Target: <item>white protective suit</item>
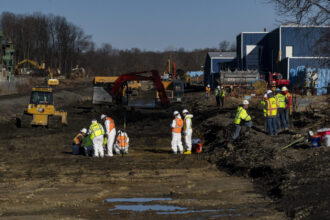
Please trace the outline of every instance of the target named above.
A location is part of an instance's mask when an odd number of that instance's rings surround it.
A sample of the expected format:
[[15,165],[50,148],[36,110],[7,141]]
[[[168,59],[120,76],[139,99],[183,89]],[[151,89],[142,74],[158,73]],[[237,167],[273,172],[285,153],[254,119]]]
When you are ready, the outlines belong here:
[[[114,126],[110,131],[110,120],[105,119],[104,125],[106,130],[107,138],[108,136],[107,143],[107,152],[106,156],[113,156],[113,147],[115,142],[116,134],[116,130]],[[113,121],[112,123],[114,123]]]
[[192,126],[192,121],[193,115],[191,114],[187,114],[185,117],[184,121],[183,132],[185,143],[185,147],[187,151],[191,151],[192,149],[192,131],[193,133]]
[[[175,154],[179,151],[180,154],[184,153],[183,152],[183,147],[181,137],[181,132],[179,133],[172,132],[172,136],[171,147],[174,154]],[[176,123],[175,119],[172,121],[171,128],[175,128],[177,126]],[[177,115],[176,118],[181,118],[181,116],[179,115]]]

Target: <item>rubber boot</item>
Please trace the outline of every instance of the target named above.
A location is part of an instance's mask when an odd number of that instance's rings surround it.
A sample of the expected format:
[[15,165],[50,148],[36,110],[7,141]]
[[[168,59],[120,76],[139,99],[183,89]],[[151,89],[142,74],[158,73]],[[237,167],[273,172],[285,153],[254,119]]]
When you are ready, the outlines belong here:
[[183,153],[186,154],[191,154],[191,150],[187,150]]

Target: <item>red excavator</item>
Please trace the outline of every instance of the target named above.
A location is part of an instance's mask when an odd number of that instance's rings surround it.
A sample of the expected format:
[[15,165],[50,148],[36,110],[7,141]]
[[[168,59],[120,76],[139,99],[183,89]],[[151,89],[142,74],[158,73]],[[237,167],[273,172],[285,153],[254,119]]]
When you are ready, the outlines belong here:
[[[153,81],[154,85],[158,92],[159,96],[161,102],[163,107],[167,107],[169,106],[169,102],[162,82],[158,72],[157,70],[153,70],[149,71],[146,71],[136,72],[124,74],[118,77],[113,87],[110,92],[111,95],[117,100],[121,100],[121,99],[123,92],[123,86],[121,86],[129,81],[135,81],[133,80],[140,81]],[[147,76],[150,74],[151,72],[151,76]]]

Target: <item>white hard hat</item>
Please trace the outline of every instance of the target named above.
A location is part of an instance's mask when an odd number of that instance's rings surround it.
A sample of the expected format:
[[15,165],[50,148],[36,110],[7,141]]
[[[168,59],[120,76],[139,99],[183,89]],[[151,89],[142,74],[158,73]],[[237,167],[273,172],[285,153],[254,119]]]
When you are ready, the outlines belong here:
[[97,120],[95,119],[94,118],[91,122],[92,124],[97,123]]
[[84,128],[80,130],[80,132],[86,134],[87,133],[87,129],[85,128]]
[[173,114],[175,116],[179,114],[179,112],[178,111],[174,111]]
[[283,86],[282,89],[283,92],[288,90],[286,86]]
[[217,86],[218,89],[220,89],[220,86]]
[[272,92],[272,90],[267,90],[267,94],[273,93]]
[[222,89],[225,87],[221,86]]
[[186,109],[185,109],[181,112],[184,114],[188,113],[189,111]]
[[247,100],[243,100],[243,105],[248,105],[249,103],[249,101]]
[[210,84],[208,84],[207,87],[210,87]]
[[106,117],[106,115],[104,114],[101,115],[101,120],[105,119]]
[[264,98],[267,98],[267,94],[264,94]]

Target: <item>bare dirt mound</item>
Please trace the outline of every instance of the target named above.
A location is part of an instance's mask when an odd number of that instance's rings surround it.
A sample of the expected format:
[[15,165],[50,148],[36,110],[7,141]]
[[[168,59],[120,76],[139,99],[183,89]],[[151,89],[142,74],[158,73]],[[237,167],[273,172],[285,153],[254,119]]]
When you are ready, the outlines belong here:
[[199,134],[203,136],[205,141],[205,149],[209,155],[209,161],[217,165],[220,170],[224,170],[231,174],[250,178],[254,182],[257,189],[274,199],[279,209],[284,211],[290,218],[299,219],[328,219],[330,215],[329,211],[330,191],[330,171],[329,167],[330,149],[326,147],[312,148],[310,143],[301,143],[285,150],[280,149],[298,138],[298,134],[306,135],[309,129],[314,130],[324,127],[330,127],[329,121],[322,116],[329,114],[329,112],[320,112],[320,114],[298,113],[294,115],[293,122],[295,129],[293,132],[283,132],[277,137],[271,137],[263,132],[263,120],[262,111],[258,109],[256,100],[248,110],[253,117],[253,121],[256,128],[251,130],[247,133],[241,132],[241,138],[232,144],[228,144],[230,140],[233,129],[233,119],[236,112],[237,100],[228,98],[224,109],[220,110],[215,107],[215,100],[201,101],[191,104],[197,120],[201,122],[199,128]]

